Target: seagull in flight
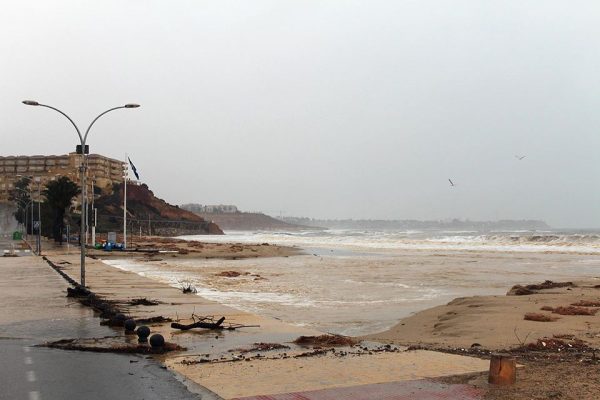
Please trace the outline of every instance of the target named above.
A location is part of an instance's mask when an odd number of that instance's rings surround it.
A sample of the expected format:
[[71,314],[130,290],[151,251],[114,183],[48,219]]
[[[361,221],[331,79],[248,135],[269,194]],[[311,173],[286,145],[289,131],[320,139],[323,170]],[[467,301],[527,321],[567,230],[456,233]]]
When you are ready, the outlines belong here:
[[456,186],[451,179],[448,179],[448,180],[450,183],[451,187],[455,187]]
[[518,160],[522,160],[527,156],[525,155],[521,156],[517,155],[515,155],[515,159],[516,157]]

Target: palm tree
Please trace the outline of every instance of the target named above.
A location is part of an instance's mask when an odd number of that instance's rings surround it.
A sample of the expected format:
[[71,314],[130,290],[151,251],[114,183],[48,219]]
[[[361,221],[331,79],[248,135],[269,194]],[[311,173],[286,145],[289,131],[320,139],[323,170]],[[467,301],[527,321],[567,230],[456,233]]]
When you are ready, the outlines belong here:
[[14,215],[17,221],[24,226],[26,231],[29,232],[28,220],[26,216],[26,209],[25,207],[31,200],[28,190],[29,185],[32,180],[28,177],[24,177],[15,182],[15,189],[10,192],[9,196],[9,200],[15,202],[17,209]]
[[48,182],[43,192],[46,199],[46,203],[50,208],[53,215],[52,233],[54,240],[62,244],[62,233],[64,226],[64,218],[67,208],[70,207],[73,199],[80,192],[76,184],[67,177],[62,176],[56,180]]

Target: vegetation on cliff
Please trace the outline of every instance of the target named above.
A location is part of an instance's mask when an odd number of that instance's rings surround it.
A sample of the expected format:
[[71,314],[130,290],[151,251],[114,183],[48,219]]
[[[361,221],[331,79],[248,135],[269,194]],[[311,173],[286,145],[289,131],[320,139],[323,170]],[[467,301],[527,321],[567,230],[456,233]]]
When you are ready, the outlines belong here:
[[[130,232],[154,235],[170,236],[188,234],[223,234],[222,230],[213,222],[205,219],[193,213],[170,204],[154,195],[146,184],[137,185],[130,183],[127,186],[127,221]],[[111,230],[118,231],[122,229],[123,219],[123,184],[114,186],[112,194],[102,196],[95,201],[95,206],[98,210],[98,217],[97,232],[105,232]]]

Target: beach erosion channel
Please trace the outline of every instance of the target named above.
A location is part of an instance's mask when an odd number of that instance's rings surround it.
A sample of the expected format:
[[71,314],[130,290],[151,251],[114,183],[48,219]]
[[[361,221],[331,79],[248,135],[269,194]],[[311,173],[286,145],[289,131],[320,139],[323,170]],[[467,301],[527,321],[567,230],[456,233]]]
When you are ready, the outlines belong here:
[[[382,383],[485,371],[488,367],[488,360],[429,351],[406,351],[401,338],[377,337],[378,333],[396,326],[400,320],[436,306],[442,306],[458,297],[478,296],[503,297],[511,286],[549,280],[595,282],[600,261],[600,253],[591,248],[586,251],[573,251],[569,248],[530,247],[488,248],[479,244],[448,248],[425,241],[423,247],[411,239],[408,246],[358,246],[354,237],[349,245],[338,235],[335,243],[285,235],[283,240],[271,234],[239,233],[230,237],[185,237],[188,241],[216,242],[223,247],[229,241],[242,248],[252,243],[270,243],[301,248],[300,252],[264,257],[257,255],[245,257],[205,258],[200,251],[197,257],[182,257],[168,253],[152,257],[133,255],[120,258],[115,254],[103,260],[102,254],[88,264],[88,279],[91,290],[99,296],[120,302],[136,298],[156,299],[159,304],[153,307],[133,306],[126,309],[130,315],[139,318],[159,315],[188,324],[193,316],[225,316],[227,321],[245,325],[259,326],[219,332],[203,330],[176,331],[167,324],[151,324],[152,332],[160,332],[167,340],[185,347],[186,351],[160,356],[168,368],[224,398],[231,398]],[[330,350],[328,346],[300,346],[292,342],[300,336],[317,336],[325,333],[338,334],[369,339],[362,343]],[[78,279],[77,256],[56,253],[50,256],[74,279]],[[193,285],[197,295],[182,293],[182,284]],[[515,339],[506,338],[506,343],[496,343],[498,348],[514,345]],[[279,344],[286,347],[276,350],[256,344]]]

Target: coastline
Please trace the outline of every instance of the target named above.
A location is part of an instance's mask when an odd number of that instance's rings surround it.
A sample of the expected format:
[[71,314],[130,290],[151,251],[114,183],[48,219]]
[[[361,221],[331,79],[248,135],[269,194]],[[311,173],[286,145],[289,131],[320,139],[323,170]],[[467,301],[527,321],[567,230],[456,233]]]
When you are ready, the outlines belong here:
[[[528,295],[479,296],[457,298],[446,304],[421,311],[401,320],[393,327],[382,332],[362,336],[363,339],[408,346],[414,345],[435,348],[471,348],[476,342],[481,348],[494,351],[510,349],[522,345],[525,341],[529,341],[561,335],[568,335],[583,341],[594,347],[600,347],[600,315],[561,315],[540,309],[544,307],[567,307],[581,302],[600,303],[600,279],[596,280],[573,282],[573,286],[545,289]],[[524,316],[529,313],[540,314],[557,319],[551,322],[525,321]],[[591,312],[595,312],[596,307],[587,307]]]
[[[191,314],[225,316],[227,321],[248,325],[260,325],[260,328],[246,328],[233,331],[174,331],[168,323],[150,323],[151,333],[160,333],[168,340],[188,349],[183,352],[156,356],[168,369],[224,398],[230,398],[297,391],[315,390],[453,375],[457,373],[471,373],[487,369],[487,361],[473,358],[422,350],[408,352],[396,347],[383,347],[376,343],[366,343],[358,347],[350,346],[338,348],[337,352],[315,346],[305,347],[291,343],[300,336],[320,336],[323,332],[244,312],[207,300],[198,295],[183,294],[181,290],[139,275],[112,267],[99,260],[88,261],[86,277],[89,287],[96,295],[119,304],[127,304],[131,299],[144,298],[160,301],[157,306],[127,305],[125,309],[128,315],[135,318],[147,318],[159,315],[185,324],[191,322]],[[55,251],[47,257],[76,282],[79,278],[78,255],[68,255]],[[245,348],[252,348],[257,343],[280,343],[290,348],[280,350],[239,352]],[[133,338],[124,336],[123,340],[131,342]],[[93,345],[102,345],[101,340]]]
[[[131,316],[142,317],[161,315],[187,323],[190,315],[222,315],[233,322],[261,326],[232,332],[195,331],[175,332],[166,324],[151,324],[151,330],[163,334],[166,339],[188,348],[186,352],[159,356],[162,363],[184,379],[199,385],[225,398],[331,388],[434,377],[442,381],[466,383],[479,388],[495,393],[484,381],[488,365],[489,351],[502,350],[555,335],[572,335],[595,347],[600,344],[599,316],[561,316],[559,320],[547,323],[522,320],[524,313],[538,311],[541,306],[563,306],[580,299],[600,299],[600,292],[595,281],[574,282],[578,286],[545,290],[530,296],[483,296],[459,297],[444,305],[426,309],[401,320],[392,328],[382,332],[357,337],[369,346],[368,351],[345,348],[312,356],[295,358],[305,353],[318,350],[290,345],[300,335],[321,335],[320,331],[245,312],[193,295],[183,295],[179,289],[138,274],[112,267],[98,260],[89,260],[87,279],[92,290],[105,298],[122,302],[128,299],[144,297],[159,300],[160,304],[154,307],[134,306],[126,309]],[[586,366],[567,359],[557,368],[555,363],[527,364],[522,381],[514,390],[534,390],[540,383],[532,383],[554,368],[562,371],[566,368],[577,376],[587,371]],[[213,248],[215,261],[238,254],[256,253],[244,248],[247,244],[222,244]],[[51,257],[73,278],[78,279],[77,256],[55,252]],[[250,348],[257,343],[278,343],[291,347],[285,350],[259,350],[242,354],[239,349]],[[181,254],[177,253],[152,253],[150,260],[162,257],[168,258],[205,259],[203,252]],[[389,343],[396,351],[379,351],[379,343]],[[282,254],[300,253],[299,248],[283,249]],[[580,391],[577,398],[592,398]],[[593,383],[588,391],[593,392],[597,387]],[[132,252],[132,257],[139,257],[140,253]],[[277,257],[267,252],[265,257]],[[545,386],[553,383],[544,381]]]

